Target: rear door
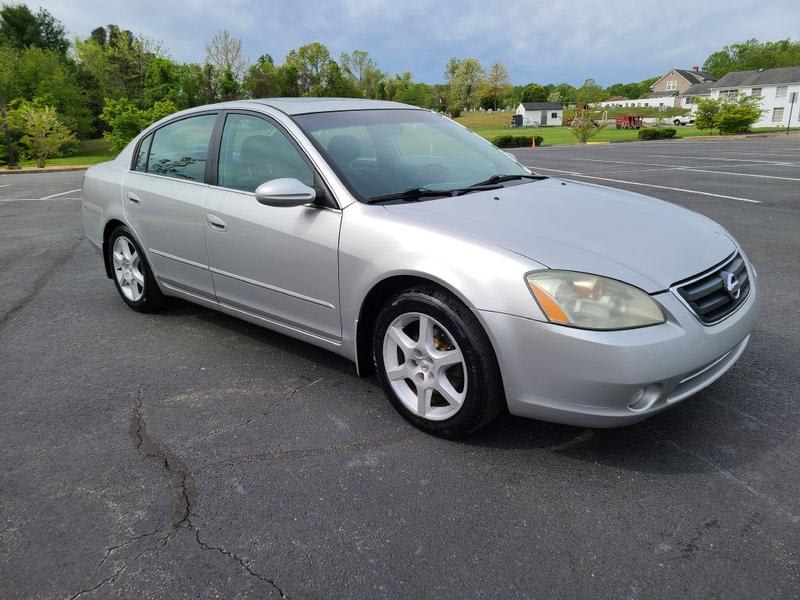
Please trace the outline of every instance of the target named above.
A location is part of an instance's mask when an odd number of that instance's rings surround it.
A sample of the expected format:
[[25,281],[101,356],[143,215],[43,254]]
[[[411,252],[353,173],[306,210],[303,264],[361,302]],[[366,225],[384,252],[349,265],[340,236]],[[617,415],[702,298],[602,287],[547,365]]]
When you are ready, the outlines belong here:
[[213,282],[219,302],[332,341],[340,340],[341,324],[339,307],[338,248],[341,213],[339,209],[322,206],[276,207],[262,205],[256,201],[254,191],[261,183],[278,178],[295,178],[316,188],[322,185],[312,165],[300,148],[276,122],[260,114],[230,111],[225,117],[220,141],[215,185],[210,186],[206,197],[207,245]]
[[143,140],[138,148],[132,171],[126,175],[123,188],[126,218],[145,249],[156,275],[163,284],[213,300],[214,296],[213,282],[208,267],[208,256],[205,243],[205,213],[203,208],[207,191],[206,174],[210,141],[219,113],[213,112],[185,117],[162,126]]

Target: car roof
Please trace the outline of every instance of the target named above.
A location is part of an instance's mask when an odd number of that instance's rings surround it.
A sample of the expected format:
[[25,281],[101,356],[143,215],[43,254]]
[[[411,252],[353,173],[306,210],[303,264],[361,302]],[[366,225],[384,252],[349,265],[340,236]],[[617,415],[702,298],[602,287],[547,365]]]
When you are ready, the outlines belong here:
[[384,109],[398,109],[421,110],[419,107],[391,101],[347,98],[312,97],[288,97],[286,98],[269,98],[246,100],[239,100],[195,107],[186,112],[194,112],[211,109],[227,108],[231,109],[253,107],[253,103],[271,107],[289,115],[293,115],[337,111],[367,110]]

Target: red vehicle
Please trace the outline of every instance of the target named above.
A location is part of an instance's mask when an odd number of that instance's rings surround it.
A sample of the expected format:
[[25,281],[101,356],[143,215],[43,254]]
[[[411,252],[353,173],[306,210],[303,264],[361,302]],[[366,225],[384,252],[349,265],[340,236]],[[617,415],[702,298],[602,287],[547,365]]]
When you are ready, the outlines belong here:
[[617,116],[615,120],[617,130],[618,129],[638,129],[642,126],[643,122],[643,118],[640,116],[632,114],[627,115]]

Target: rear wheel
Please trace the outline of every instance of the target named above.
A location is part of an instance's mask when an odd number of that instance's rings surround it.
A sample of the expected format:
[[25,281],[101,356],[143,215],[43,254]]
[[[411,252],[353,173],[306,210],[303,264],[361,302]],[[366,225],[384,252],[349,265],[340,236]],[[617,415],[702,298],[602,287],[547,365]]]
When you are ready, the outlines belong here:
[[111,267],[112,275],[117,289],[124,302],[130,307],[140,312],[151,312],[157,310],[163,306],[165,299],[154,278],[152,272],[142,251],[127,227],[119,226],[112,232],[107,245],[107,255],[106,259]]
[[681,121],[677,119],[676,118],[673,122],[675,126],[679,126],[681,125]]
[[408,421],[427,432],[445,437],[455,437],[467,434],[487,424],[505,408],[500,372],[489,340],[472,311],[451,295],[437,288],[420,287],[407,290],[393,297],[378,315],[373,346],[373,354],[376,370],[391,403]]

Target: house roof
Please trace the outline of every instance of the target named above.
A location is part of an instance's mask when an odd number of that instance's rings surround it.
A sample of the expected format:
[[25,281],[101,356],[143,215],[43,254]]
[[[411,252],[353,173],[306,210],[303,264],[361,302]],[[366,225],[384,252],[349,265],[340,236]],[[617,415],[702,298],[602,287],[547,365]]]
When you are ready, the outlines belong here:
[[768,85],[784,84],[800,82],[800,66],[794,66],[792,67],[787,67],[768,69],[730,72],[714,83],[713,87],[717,88]]
[[685,78],[691,83],[701,83],[705,81],[713,81],[714,77],[711,73],[704,71],[699,70],[673,69],[678,73],[682,75]]
[[562,103],[546,102],[522,102],[521,104],[526,111],[531,110],[562,110],[563,108]]
[[711,87],[715,85],[715,82],[711,81],[706,82],[694,84],[685,90],[681,95],[684,96],[690,96],[709,95],[710,93]]

